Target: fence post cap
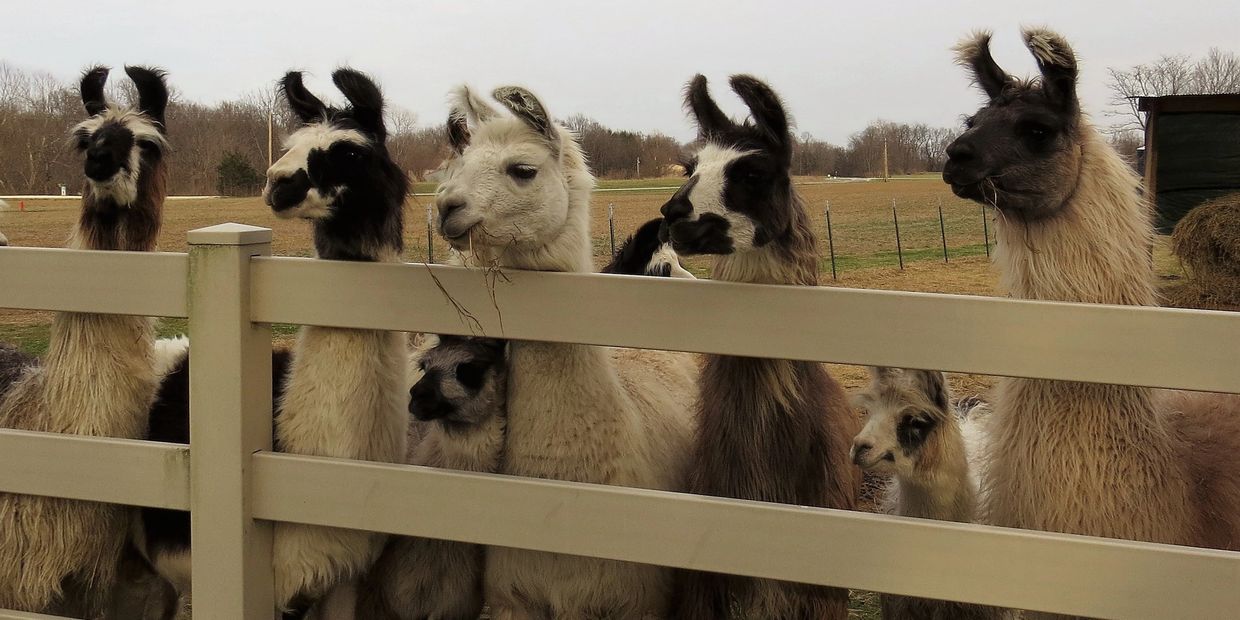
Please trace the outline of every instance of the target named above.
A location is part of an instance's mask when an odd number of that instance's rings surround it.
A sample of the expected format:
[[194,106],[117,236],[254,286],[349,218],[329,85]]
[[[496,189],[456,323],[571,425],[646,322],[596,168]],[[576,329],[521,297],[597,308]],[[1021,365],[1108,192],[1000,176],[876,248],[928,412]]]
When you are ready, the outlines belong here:
[[187,242],[191,245],[248,245],[268,243],[272,242],[272,229],[235,223],[225,223],[192,230],[187,233]]

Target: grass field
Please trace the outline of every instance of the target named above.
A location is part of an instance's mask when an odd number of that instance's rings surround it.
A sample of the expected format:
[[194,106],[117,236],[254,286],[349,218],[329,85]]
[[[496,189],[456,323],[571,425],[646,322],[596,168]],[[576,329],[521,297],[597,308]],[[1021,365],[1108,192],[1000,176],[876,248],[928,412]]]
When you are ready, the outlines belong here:
[[[986,256],[982,211],[976,204],[956,199],[936,176],[893,179],[889,182],[830,182],[804,179],[798,188],[813,216],[820,239],[822,283],[827,286],[981,295],[998,295],[997,280]],[[230,220],[274,229],[273,254],[288,256],[309,256],[313,252],[306,223],[276,219],[258,198],[220,198],[200,200],[174,200],[168,202],[159,246],[164,251],[186,251],[186,231]],[[658,208],[670,197],[672,190],[640,190],[644,187],[675,187],[682,178],[601,182],[602,189],[627,191],[600,191],[594,195],[592,224],[595,262],[600,267],[609,260],[611,243],[607,216],[609,204],[614,207],[617,244],[644,222],[658,215]],[[0,228],[15,247],[62,247],[77,216],[77,199],[26,201],[26,211],[0,211]],[[50,313],[0,309],[0,341],[13,343],[36,354],[47,350]],[[406,204],[406,261],[428,260],[427,213],[433,198],[413,195]],[[994,381],[990,376],[951,375],[949,380],[957,396],[986,392]],[[870,593],[854,592],[851,616],[862,619],[878,618],[877,597]],[[832,364],[832,373],[848,388],[859,388],[867,381],[864,368]],[[1168,252],[1163,239],[1155,250],[1159,274],[1174,277],[1180,274],[1178,265]],[[838,279],[832,280],[825,215],[829,204]],[[162,336],[185,333],[185,320],[164,319],[158,326]],[[899,269],[891,202],[898,211],[905,269]],[[689,258],[686,266],[698,276],[707,274],[709,258]],[[277,341],[288,342],[296,327],[281,324],[273,329]],[[440,239],[433,240],[436,260],[444,259],[447,247]],[[949,262],[943,263],[943,236],[949,249]],[[943,209],[944,228],[940,230],[939,206]],[[434,190],[430,186],[414,188],[418,192]]]

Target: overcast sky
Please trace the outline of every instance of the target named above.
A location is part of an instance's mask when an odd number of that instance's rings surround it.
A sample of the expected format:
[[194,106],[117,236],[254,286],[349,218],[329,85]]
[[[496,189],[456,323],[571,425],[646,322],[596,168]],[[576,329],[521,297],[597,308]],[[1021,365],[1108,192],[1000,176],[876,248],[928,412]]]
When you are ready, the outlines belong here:
[[839,143],[874,119],[952,125],[980,101],[948,52],[953,42],[974,28],[995,30],[995,56],[1008,71],[1022,76],[1035,68],[1019,41],[1020,24],[1045,24],[1060,31],[1073,43],[1082,61],[1082,92],[1087,110],[1099,117],[1107,104],[1106,68],[1150,61],[1165,53],[1203,54],[1211,45],[1240,52],[1240,2],[1182,0],[1160,3],[1037,0],[1009,8],[994,0],[900,3],[878,0],[834,4],[821,0],[749,3],[681,1],[575,2],[497,1],[339,2],[269,0],[178,2],[37,0],[5,3],[0,58],[27,69],[41,69],[69,80],[88,64],[148,63],[165,67],[176,86],[190,99],[211,102],[232,98],[271,82],[291,67],[311,71],[310,88],[335,99],[328,76],[334,67],[346,63],[378,77],[390,103],[415,111],[421,124],[437,123],[446,116],[445,94],[462,81],[484,90],[514,82],[533,88],[557,117],[582,112],[614,128],[661,131],[683,139],[693,136],[679,101],[682,85],[695,73],[705,73],[725,110],[741,114],[742,106],[726,89],[726,76],[743,71],[763,77],[786,99],[800,130]]

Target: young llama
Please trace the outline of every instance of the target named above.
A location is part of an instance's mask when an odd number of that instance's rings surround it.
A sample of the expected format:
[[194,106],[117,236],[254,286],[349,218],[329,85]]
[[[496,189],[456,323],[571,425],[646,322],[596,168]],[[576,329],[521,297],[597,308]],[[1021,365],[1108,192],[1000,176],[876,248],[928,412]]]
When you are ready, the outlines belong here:
[[[574,344],[516,341],[509,344],[508,427],[502,473],[543,478],[669,490],[683,489],[682,472],[692,430],[693,356],[655,351],[629,351]],[[497,89],[493,95],[513,116],[502,115],[464,88],[458,92],[447,130],[456,156],[449,160],[437,200],[442,235],[458,250],[469,252],[471,263],[521,269],[578,272],[593,272],[589,228],[589,202],[594,183],[575,138],[549,116],[541,102],[530,92],[515,86]],[[661,567],[492,546],[487,552],[486,597],[497,617],[637,618],[667,614],[670,591],[670,571]]]
[[[281,80],[285,99],[302,125],[286,139],[286,152],[268,171],[264,199],[278,217],[309,220],[318,259],[397,263],[403,248],[403,206],[409,182],[387,153],[382,94],[369,76],[350,69],[337,69],[331,79],[351,105],[342,109],[327,105],[306,89],[300,72],[290,72]],[[285,358],[277,353],[273,360],[279,397],[275,410],[274,445],[280,452],[396,463],[404,461],[408,433],[407,392],[408,349],[405,336],[397,332],[302,326],[284,372],[278,372]],[[300,617],[317,604],[330,618],[339,609],[353,610],[349,585],[370,569],[385,539],[381,534],[279,522],[274,530],[275,605],[289,617]],[[190,584],[188,518],[175,525],[147,511],[143,530],[148,557],[184,593]],[[176,434],[187,418],[187,407],[168,407],[172,418],[151,426]]]
[[[853,510],[861,479],[849,462],[849,444],[859,426],[842,389],[818,363],[707,354],[698,383],[698,432],[689,468],[689,493]],[[698,75],[690,82],[685,99],[699,126],[700,145],[685,169],[690,178],[662,208],[673,249],[683,254],[714,254],[713,278],[720,281],[817,286],[819,259],[808,215],[792,184],[790,173],[792,138],[784,105],[769,87],[751,76],[733,75],[730,85],[748,107],[754,120],[739,125],[722,112],[710,96],[705,77]],[[678,574],[678,618],[708,620],[736,615],[759,618],[847,618],[847,590],[718,574],[686,571]]]
[[[1240,397],[1160,391],[1139,387],[1011,378],[1000,382],[992,418],[987,425],[986,461],[982,471],[982,520],[1001,526],[1240,550]],[[989,33],[979,33],[958,45],[959,62],[969,68],[990,101],[966,122],[967,130],[948,147],[943,177],[957,195],[994,207],[999,212],[997,262],[1003,283],[1013,297],[1026,299],[1152,306],[1156,301],[1150,252],[1152,235],[1149,213],[1134,173],[1079,110],[1076,55],[1061,36],[1044,29],[1027,29],[1023,39],[1040,67],[1041,80],[1016,80],[1001,69],[989,54]]]
[[[892,368],[871,368],[871,385],[853,398],[853,403],[866,412],[866,425],[853,441],[852,460],[865,471],[892,477],[883,506],[884,512],[903,516],[969,523],[975,518],[977,496],[975,476],[971,473],[966,435],[976,426],[966,417],[959,418],[951,405],[946,380],[941,372]],[[883,617],[890,620],[987,620],[1007,617],[1002,609],[970,604],[885,594],[881,596]]]
[[[409,412],[417,420],[411,427],[408,464],[466,471],[493,473],[499,469],[505,439],[507,372],[504,340],[450,336],[430,336],[432,344],[417,356],[416,371],[420,376],[410,390]],[[484,546],[429,538],[392,536],[366,580],[362,584],[356,617],[378,620],[477,619],[483,608],[483,588]]]
[[[0,368],[0,427],[101,437],[142,438],[146,416],[158,386],[153,350],[154,330],[149,318],[62,312],[53,319],[48,353],[41,363],[12,353],[0,355],[5,364],[20,365],[20,372]],[[162,71],[133,66],[124,69],[137,88],[137,108],[124,108],[106,101],[103,90],[109,70],[100,66],[87,71],[81,81],[81,96],[90,118],[71,130],[78,150],[84,154],[87,181],[78,223],[68,246],[76,249],[150,252],[156,247],[165,196],[165,111],[168,95]],[[0,607],[61,615],[92,616],[99,613],[113,584],[131,510],[120,506],[56,498],[0,493]]]

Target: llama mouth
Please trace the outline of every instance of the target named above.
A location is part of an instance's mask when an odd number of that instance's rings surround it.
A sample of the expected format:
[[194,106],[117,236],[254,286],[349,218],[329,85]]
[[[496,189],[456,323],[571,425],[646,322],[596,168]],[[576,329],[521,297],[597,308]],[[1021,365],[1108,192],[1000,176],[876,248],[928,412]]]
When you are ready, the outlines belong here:
[[684,255],[703,254],[713,254],[722,255],[734,253],[733,241],[727,232],[730,226],[727,220],[715,214],[704,214],[696,220],[690,221],[685,220],[677,221],[667,225],[668,237],[675,251]]

